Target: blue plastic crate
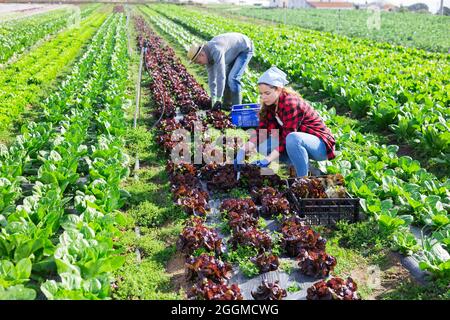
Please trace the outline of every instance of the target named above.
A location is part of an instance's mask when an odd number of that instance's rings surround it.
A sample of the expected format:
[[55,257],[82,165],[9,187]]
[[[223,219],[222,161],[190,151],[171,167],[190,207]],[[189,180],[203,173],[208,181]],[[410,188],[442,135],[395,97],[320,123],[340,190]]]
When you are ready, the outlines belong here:
[[255,103],[251,104],[233,105],[232,107],[231,116],[231,120],[234,125],[238,127],[257,127],[259,124],[259,117],[260,105]]

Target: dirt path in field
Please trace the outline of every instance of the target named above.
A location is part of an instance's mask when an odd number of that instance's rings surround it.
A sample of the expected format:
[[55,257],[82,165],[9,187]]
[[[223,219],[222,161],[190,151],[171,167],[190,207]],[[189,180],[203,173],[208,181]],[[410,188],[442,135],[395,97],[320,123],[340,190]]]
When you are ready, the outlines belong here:
[[168,262],[166,267],[166,271],[169,275],[171,279],[171,283],[175,291],[179,291],[181,288],[185,293],[191,285],[186,279],[185,268],[185,260],[183,256],[180,252],[177,252]]
[[370,289],[370,293],[365,298],[365,300],[378,300],[383,299],[386,295],[400,287],[403,284],[408,283],[418,285],[419,283],[415,280],[407,269],[401,264],[401,255],[390,251],[387,256],[387,261],[381,266],[376,265],[370,266],[362,266],[351,271],[351,277],[355,280],[357,284],[366,286]]

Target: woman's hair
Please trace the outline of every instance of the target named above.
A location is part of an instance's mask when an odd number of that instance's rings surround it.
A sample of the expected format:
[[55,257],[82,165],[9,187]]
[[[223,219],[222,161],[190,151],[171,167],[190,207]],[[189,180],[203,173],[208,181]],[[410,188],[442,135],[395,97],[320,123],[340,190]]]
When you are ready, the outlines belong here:
[[[264,104],[262,100],[261,99],[260,104],[261,106],[259,114],[259,119],[266,120],[268,111],[269,111],[272,106],[266,105]],[[301,99],[301,95],[291,88],[289,87],[283,87],[282,90],[281,94],[290,95],[295,95],[299,98]],[[268,86],[273,89],[276,89],[277,87],[266,84]]]

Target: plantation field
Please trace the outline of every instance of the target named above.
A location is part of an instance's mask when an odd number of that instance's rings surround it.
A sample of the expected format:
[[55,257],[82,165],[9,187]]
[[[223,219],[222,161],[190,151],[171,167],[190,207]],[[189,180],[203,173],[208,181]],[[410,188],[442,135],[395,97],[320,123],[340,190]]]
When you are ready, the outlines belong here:
[[[334,11],[289,10],[284,24],[276,10],[222,6],[193,6],[158,3],[150,4],[82,4],[11,18],[13,13],[0,10],[0,86],[0,300],[57,300],[62,299],[167,300],[313,300],[320,299],[355,300],[450,299],[450,75],[450,57],[446,52],[448,36],[441,28],[450,25],[447,17],[382,14],[385,24],[379,32],[363,33],[364,12],[349,11],[336,20]],[[290,179],[287,165],[270,164],[268,177],[248,161],[238,176],[232,162],[240,146],[249,139],[249,132],[232,124],[230,111],[212,111],[206,68],[188,62],[186,53],[192,43],[202,43],[224,32],[240,32],[250,36],[256,47],[254,56],[242,80],[244,103],[259,102],[257,80],[263,71],[275,64],[287,73],[290,84],[314,107],[336,139],[336,158],[310,164],[322,171],[323,176]],[[299,204],[310,200],[323,206],[309,209]],[[174,155],[186,157],[176,162]],[[220,155],[230,155],[226,162]]]

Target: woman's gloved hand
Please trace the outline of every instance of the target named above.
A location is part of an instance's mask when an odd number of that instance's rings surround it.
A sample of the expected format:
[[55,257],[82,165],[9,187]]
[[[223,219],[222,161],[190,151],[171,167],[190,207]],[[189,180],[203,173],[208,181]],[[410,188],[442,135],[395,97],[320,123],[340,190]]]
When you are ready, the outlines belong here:
[[263,159],[261,160],[257,160],[252,162],[251,164],[254,165],[258,166],[262,168],[268,167],[270,163],[267,159]]

